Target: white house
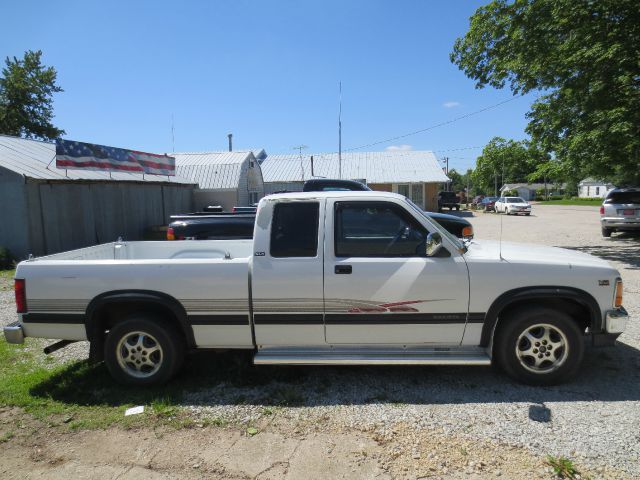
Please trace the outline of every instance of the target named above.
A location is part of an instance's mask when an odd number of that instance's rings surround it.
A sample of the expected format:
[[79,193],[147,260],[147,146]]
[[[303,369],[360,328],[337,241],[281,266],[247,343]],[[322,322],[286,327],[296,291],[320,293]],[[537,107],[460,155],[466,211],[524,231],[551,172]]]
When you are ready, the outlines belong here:
[[314,178],[349,179],[365,182],[372,190],[394,192],[404,195],[426,210],[437,211],[437,193],[441,184],[449,181],[433,152],[428,151],[350,152],[342,154],[341,167],[337,153],[322,154],[286,155],[268,155],[261,164],[266,194],[282,191],[301,191],[304,181]]
[[512,183],[510,184],[504,184],[500,190],[500,194],[503,195],[508,191],[517,191],[517,195],[525,200],[534,200],[536,196],[536,192],[539,190],[545,190],[549,193],[562,193],[565,188],[565,184],[555,185],[551,183],[547,183],[545,188],[545,183]]
[[604,198],[607,192],[615,187],[612,183],[594,179],[592,178],[587,178],[578,183],[578,196],[581,198]]

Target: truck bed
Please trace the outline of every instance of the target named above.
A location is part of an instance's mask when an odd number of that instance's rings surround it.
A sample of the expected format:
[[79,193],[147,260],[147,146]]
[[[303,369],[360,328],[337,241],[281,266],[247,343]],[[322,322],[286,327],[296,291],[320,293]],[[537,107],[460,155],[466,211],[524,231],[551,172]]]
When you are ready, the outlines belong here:
[[51,255],[41,257],[31,260],[32,263],[55,261],[84,261],[107,260],[163,260],[232,258],[247,258],[251,256],[252,240],[208,240],[206,241],[183,241],[179,242],[151,241],[113,242]]

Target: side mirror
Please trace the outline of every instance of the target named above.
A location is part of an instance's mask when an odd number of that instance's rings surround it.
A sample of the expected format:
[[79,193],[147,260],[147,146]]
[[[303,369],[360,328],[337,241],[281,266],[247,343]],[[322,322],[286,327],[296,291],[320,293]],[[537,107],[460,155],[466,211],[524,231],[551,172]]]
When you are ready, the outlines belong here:
[[433,232],[428,234],[426,242],[426,255],[429,257],[435,256],[441,250],[442,246],[442,238],[440,233],[436,232]]

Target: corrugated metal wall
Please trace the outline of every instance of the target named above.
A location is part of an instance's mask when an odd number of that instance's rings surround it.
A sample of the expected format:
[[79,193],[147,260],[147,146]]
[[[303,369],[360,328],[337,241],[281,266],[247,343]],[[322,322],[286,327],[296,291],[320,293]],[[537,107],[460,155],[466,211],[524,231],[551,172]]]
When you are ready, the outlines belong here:
[[[193,210],[193,194],[194,186],[181,184],[174,185],[125,182],[58,182],[44,183],[30,180],[22,185],[26,215],[16,202],[15,216],[20,214],[28,229],[28,241],[13,248],[14,254],[22,258],[28,254],[43,255],[113,241],[120,236],[128,240],[142,240],[145,228],[154,225],[166,225],[170,215],[187,212]],[[0,244],[3,243],[4,232],[0,237]]]

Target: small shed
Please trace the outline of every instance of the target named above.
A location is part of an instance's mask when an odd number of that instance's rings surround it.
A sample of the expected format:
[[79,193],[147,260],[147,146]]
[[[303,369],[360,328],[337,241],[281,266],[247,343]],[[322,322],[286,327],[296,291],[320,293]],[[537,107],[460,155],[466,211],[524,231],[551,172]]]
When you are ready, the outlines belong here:
[[[200,188],[194,194],[195,209],[200,210],[209,205],[221,205],[226,211],[230,211],[234,206],[248,206],[258,202],[264,195],[264,188],[261,167],[253,151],[213,152],[171,153],[176,159],[176,173],[198,184]],[[266,155],[263,150],[256,151],[260,159]]]
[[604,198],[607,192],[615,187],[612,183],[601,180],[591,178],[587,178],[578,183],[578,196],[581,198]]
[[280,191],[301,191],[304,181],[314,178],[339,178],[356,180],[365,183],[373,190],[399,193],[409,198],[423,209],[433,211],[437,210],[437,193],[441,184],[449,181],[433,152],[429,151],[386,152],[353,152],[343,153],[341,163],[337,153],[323,154],[287,155],[268,155],[261,165],[265,184],[265,194]]
[[190,211],[193,207],[193,182],[182,178],[130,173],[81,170],[62,170],[55,167],[56,144],[0,135],[0,203],[3,217],[0,223],[0,245],[9,248],[14,255],[21,259],[29,254],[42,255],[113,241],[120,237],[129,240],[143,239],[145,229],[150,226],[165,225],[170,215]]

